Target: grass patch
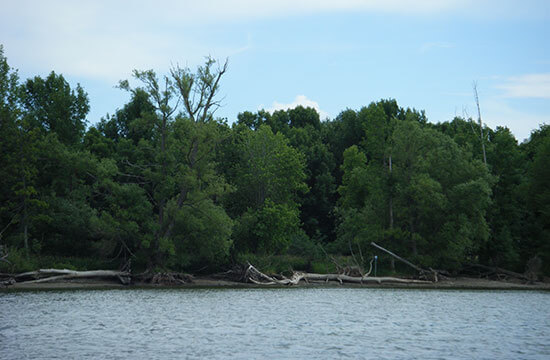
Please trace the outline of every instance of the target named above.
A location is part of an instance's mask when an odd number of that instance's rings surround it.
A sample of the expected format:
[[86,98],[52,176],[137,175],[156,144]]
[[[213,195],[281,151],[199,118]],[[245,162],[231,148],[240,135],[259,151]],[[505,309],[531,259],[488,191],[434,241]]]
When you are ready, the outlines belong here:
[[46,255],[42,256],[31,254],[27,257],[26,253],[24,249],[8,249],[8,255],[7,260],[11,263],[0,262],[0,272],[11,273],[19,273],[48,268],[76,270],[80,271],[104,269],[107,270],[117,269],[119,261],[108,261],[100,259],[91,258],[69,257]]

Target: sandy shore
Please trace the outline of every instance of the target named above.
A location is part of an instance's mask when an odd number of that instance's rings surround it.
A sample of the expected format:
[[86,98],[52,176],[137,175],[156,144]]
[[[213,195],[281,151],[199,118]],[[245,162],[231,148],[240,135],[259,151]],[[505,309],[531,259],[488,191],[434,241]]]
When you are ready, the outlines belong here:
[[[30,283],[32,284],[19,283],[0,289],[0,291],[25,290],[58,290],[81,289],[124,289],[147,288],[179,288],[183,289],[188,288],[272,288],[275,286],[265,285],[259,285],[221,280],[205,277],[196,277],[192,283],[172,286],[162,286],[147,284],[141,284],[123,285],[117,282],[105,280],[78,280],[43,283]],[[393,283],[373,284],[353,284],[345,283],[343,286],[336,282],[320,282],[300,283],[300,285],[293,287],[320,287],[343,288],[393,288],[416,289],[464,289],[487,290],[541,290],[550,291],[550,283],[545,283],[525,284],[507,281],[497,281],[473,278],[462,278],[454,278],[430,284],[397,284]]]

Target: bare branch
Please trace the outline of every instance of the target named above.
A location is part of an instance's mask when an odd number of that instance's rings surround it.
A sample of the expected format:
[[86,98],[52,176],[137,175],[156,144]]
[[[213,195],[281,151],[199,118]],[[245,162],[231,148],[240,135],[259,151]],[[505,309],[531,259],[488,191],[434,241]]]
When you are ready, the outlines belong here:
[[214,99],[219,89],[219,84],[221,77],[225,74],[228,64],[227,58],[223,65],[213,72],[212,67],[217,61],[208,56],[205,65],[198,68],[198,72],[194,74],[187,68],[173,67],[170,72],[176,87],[179,91],[181,97],[188,117],[194,122],[205,122],[212,116],[215,110],[220,106],[220,102]]

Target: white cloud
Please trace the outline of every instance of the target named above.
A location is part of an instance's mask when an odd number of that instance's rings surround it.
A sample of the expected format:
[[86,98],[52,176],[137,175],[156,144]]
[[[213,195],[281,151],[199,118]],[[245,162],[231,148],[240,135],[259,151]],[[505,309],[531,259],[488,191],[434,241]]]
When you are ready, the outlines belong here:
[[[208,28],[212,26],[261,19],[286,18],[290,16],[341,13],[397,14],[405,16],[436,16],[442,14],[454,14],[489,13],[495,9],[494,0],[478,4],[472,0],[338,0],[236,0],[232,1],[220,0],[187,1],[175,0],[122,0],[118,1],[96,0],[51,0],[47,1],[20,0],[3,2],[0,26],[1,39],[10,62],[32,73],[44,73],[53,69],[68,75],[94,78],[112,83],[128,75],[133,68],[150,68],[166,70],[173,59],[186,59],[190,66],[200,63],[204,54],[222,58],[250,50],[250,41],[244,38],[235,40],[231,44],[213,43],[207,39]],[[444,47],[449,44],[439,42],[425,45],[426,49],[433,47]],[[521,8],[534,8],[522,3]]]
[[[331,117],[328,113],[320,109],[319,104],[315,101],[309,99],[304,95],[297,95],[293,102],[287,104],[281,103],[274,101],[271,107],[265,110],[271,113],[278,110],[282,110],[293,109],[298,106],[302,106],[306,108],[309,107],[315,109],[319,113],[321,121]],[[260,109],[264,108],[263,105],[258,108]]]
[[546,114],[525,112],[517,109],[509,105],[504,99],[491,97],[481,103],[481,109],[483,122],[493,129],[499,126],[504,126],[508,127],[520,142],[528,138],[532,130],[539,128],[540,125],[545,124],[550,124],[550,115]]
[[3,15],[0,24],[1,40],[10,63],[31,73],[44,73],[52,70],[71,76],[86,77],[113,83],[131,74],[132,69],[152,69],[166,71],[174,59],[185,59],[192,66],[200,64],[205,54],[223,58],[247,51],[250,47],[250,39],[236,39],[231,45],[221,44],[211,45],[197,37],[203,26],[223,17],[223,9],[215,8],[216,2],[209,2],[210,6],[198,6],[193,2],[169,1],[159,2],[131,1],[35,1],[22,0],[3,4]]
[[496,87],[505,91],[504,96],[514,98],[539,98],[550,99],[550,73],[543,73],[539,74],[530,74],[508,78],[505,83],[497,85]]

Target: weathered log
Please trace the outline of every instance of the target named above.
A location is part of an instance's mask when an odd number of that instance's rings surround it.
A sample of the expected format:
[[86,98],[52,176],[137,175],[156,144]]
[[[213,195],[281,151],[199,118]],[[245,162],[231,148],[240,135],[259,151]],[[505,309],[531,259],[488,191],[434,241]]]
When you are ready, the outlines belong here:
[[426,284],[430,284],[430,281],[397,278],[393,277],[369,277],[371,276],[356,277],[343,274],[322,274],[298,272],[294,272],[290,278],[284,278],[280,280],[274,277],[267,275],[256,269],[253,265],[249,264],[245,274],[245,279],[255,284],[264,285],[297,285],[301,280],[308,281],[338,281],[341,285],[345,282],[354,283],[375,283],[379,284],[384,283],[405,283]]
[[377,244],[371,241],[371,245],[385,252],[396,259],[408,265],[416,270],[425,278],[429,278],[430,274],[434,282],[438,282],[438,272],[435,270],[431,268],[428,270],[423,269],[418,266],[399,256]]
[[517,273],[512,271],[497,267],[492,267],[484,265],[471,263],[468,263],[467,266],[484,270],[488,271],[487,275],[492,274],[502,274],[515,278],[522,280],[531,281],[531,279],[527,276],[523,274]]
[[10,286],[17,282],[15,280],[13,277],[9,277],[11,278],[4,278],[0,280],[0,288],[2,288]]
[[15,278],[34,277],[39,279],[20,282],[23,284],[41,283],[59,280],[82,278],[116,278],[123,284],[128,284],[131,276],[131,273],[111,270],[76,271],[65,269],[41,269],[37,271],[24,273],[15,275]]
[[406,264],[410,266],[416,270],[420,272],[424,272],[424,270],[419,267],[415,265],[403,258],[384,248],[373,242],[370,244],[378,249],[383,251],[395,258]]
[[428,284],[433,282],[423,280],[405,279],[401,278],[389,277],[373,277],[367,276],[359,277],[355,277],[347,275],[333,274],[326,274],[304,273],[303,276],[304,279],[316,281],[331,280],[337,280],[342,283],[342,282],[361,283],[405,283]]

